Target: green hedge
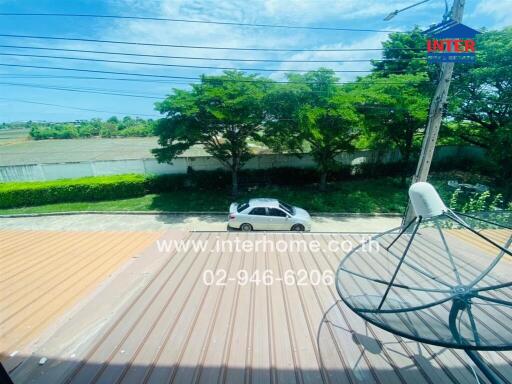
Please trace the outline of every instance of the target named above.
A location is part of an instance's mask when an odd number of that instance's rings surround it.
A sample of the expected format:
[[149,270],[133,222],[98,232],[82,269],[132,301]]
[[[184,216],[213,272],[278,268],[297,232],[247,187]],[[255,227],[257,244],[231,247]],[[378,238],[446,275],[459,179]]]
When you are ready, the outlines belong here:
[[[209,191],[213,189],[229,191],[231,183],[231,173],[218,169],[217,171],[191,171],[186,174],[175,174],[156,176],[132,175],[123,175],[92,177],[41,182],[28,182],[0,183],[0,209],[34,206],[56,203],[110,200],[142,196],[148,193],[162,193],[190,189]],[[269,170],[244,170],[239,173],[239,184],[241,190],[253,185],[305,185],[317,182],[319,177],[317,171],[309,169],[277,168]],[[340,168],[338,172],[333,172],[330,178],[331,181],[340,181],[351,177],[349,168]]]
[[[148,193],[161,193],[191,189],[202,190],[206,193],[210,190],[224,190],[228,193],[231,183],[231,173],[222,170],[212,171],[194,171],[190,169],[187,174],[175,174],[156,176],[132,175],[120,175],[71,179],[43,182],[0,183],[0,209],[42,205],[54,203],[97,201],[102,200],[111,200],[143,196]],[[318,172],[314,169],[282,168],[275,168],[264,170],[241,170],[239,177],[239,185],[241,191],[255,185],[297,186],[317,183],[319,179]],[[415,164],[411,162],[410,164],[397,163],[381,164],[365,164],[352,167],[342,166],[329,174],[329,181],[333,182],[359,178],[363,179],[400,176],[406,167],[408,175],[412,175]],[[449,159],[433,164],[433,170],[444,171],[453,169],[466,170],[472,169],[476,171],[478,162],[467,159]]]
[[13,208],[27,206],[34,206],[54,203],[87,201],[110,200],[133,197],[144,196],[147,192],[147,178],[142,175],[116,175],[114,176],[91,177],[76,179],[71,179],[42,182],[30,182],[0,183],[0,208]]

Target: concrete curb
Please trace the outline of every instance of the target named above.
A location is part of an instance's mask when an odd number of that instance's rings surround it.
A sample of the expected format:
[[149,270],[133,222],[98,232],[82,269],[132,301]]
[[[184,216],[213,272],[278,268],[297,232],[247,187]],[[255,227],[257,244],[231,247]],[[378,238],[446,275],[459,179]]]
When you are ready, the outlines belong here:
[[311,215],[313,216],[336,217],[362,217],[360,218],[369,217],[401,217],[404,216],[400,213],[356,213],[342,212],[338,213],[326,212],[312,212]]
[[[164,211],[72,211],[70,212],[38,213],[14,214],[0,214],[0,218],[20,218],[35,217],[58,216],[89,215],[95,214],[106,215],[220,215],[224,216],[228,214],[227,212],[213,211],[192,211],[186,212]],[[367,217],[400,217],[403,215],[399,213],[347,213],[339,212],[341,213],[323,212],[311,212],[311,216],[336,217],[358,217],[362,218]]]

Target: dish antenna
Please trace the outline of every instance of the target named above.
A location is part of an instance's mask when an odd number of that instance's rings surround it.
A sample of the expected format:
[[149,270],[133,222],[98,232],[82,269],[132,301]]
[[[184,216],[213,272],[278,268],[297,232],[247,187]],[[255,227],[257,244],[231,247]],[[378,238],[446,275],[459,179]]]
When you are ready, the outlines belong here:
[[512,231],[512,211],[498,211],[469,215],[455,212],[446,207],[433,186],[425,182],[418,182],[410,187],[409,196],[415,214],[412,220],[402,226],[378,235],[354,249],[342,260],[337,270],[336,285],[339,294],[344,303],[359,316],[376,326],[400,336],[421,342],[451,348],[463,349],[491,383],[502,383],[495,372],[483,360],[477,351],[512,350],[512,281],[510,274]]

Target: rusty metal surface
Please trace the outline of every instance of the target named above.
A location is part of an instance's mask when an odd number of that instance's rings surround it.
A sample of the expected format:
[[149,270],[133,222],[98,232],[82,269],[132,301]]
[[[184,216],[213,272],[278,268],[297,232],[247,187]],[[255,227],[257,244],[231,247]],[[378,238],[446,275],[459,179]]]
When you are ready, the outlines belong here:
[[[367,324],[340,302],[333,283],[314,284],[309,277],[299,285],[300,271],[333,271],[344,253],[327,250],[330,240],[360,242],[360,236],[329,234],[271,234],[209,233],[184,233],[185,240],[201,240],[208,245],[204,249],[161,252],[154,246],[145,251],[131,267],[121,272],[63,326],[11,373],[15,383],[212,383],[414,383],[475,383],[473,372],[464,352],[426,345],[404,339]],[[317,240],[321,251],[261,251],[217,250],[216,239],[262,239],[263,235],[274,241],[289,239]],[[505,382],[512,382],[512,355],[507,352],[482,354]],[[271,271],[274,281],[270,284],[252,282],[240,284],[239,270],[244,270],[252,277],[255,271]],[[226,270],[226,275],[216,276],[226,284],[206,285],[203,276],[207,270]],[[284,278],[287,272],[295,276],[295,284],[286,284]],[[47,364],[39,365],[41,357],[48,358]]]

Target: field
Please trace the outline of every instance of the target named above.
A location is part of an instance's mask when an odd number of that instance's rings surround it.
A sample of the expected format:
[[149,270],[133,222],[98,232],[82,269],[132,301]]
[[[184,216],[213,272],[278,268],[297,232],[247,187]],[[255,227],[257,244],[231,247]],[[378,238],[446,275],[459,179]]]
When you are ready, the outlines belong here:
[[[102,138],[92,139],[48,140],[34,141],[22,136],[21,132],[8,133],[0,130],[0,166],[46,163],[78,162],[100,160],[116,160],[154,158],[150,150],[157,147],[157,138],[153,137],[141,138],[122,138],[108,139]],[[200,148],[192,148],[183,155],[201,156],[206,153]]]
[[[43,140],[31,140],[28,134],[28,130],[0,130],[0,166],[32,164],[45,164],[54,163],[110,160],[145,159],[154,157],[150,150],[158,146],[157,137],[109,138],[67,139]],[[193,146],[181,156],[204,156],[208,154],[199,146]],[[253,151],[265,151],[264,147],[255,143],[248,143]]]
[[[0,129],[0,147],[7,146],[5,145],[10,145],[22,143],[29,140],[29,130],[25,129]],[[2,148],[0,148],[0,154],[4,155]]]

